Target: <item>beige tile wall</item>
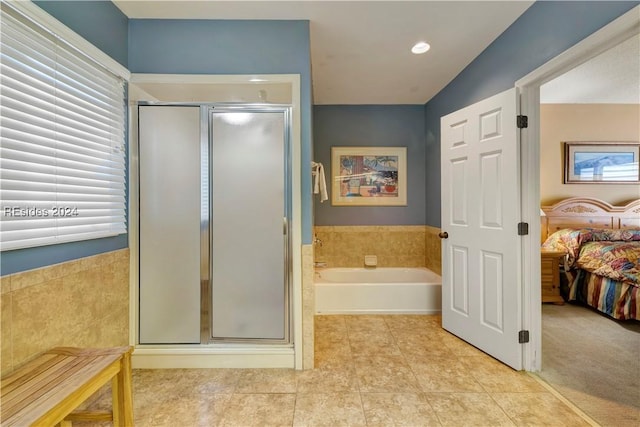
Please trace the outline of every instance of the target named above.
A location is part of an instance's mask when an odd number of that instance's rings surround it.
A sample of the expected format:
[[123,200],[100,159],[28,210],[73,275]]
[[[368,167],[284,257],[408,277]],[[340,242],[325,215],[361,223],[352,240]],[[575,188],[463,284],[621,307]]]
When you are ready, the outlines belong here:
[[303,362],[303,369],[312,369],[314,366],[314,326],[315,304],[314,273],[314,266],[313,262],[314,254],[313,245],[302,245],[302,323],[303,339],[302,344]]
[[426,230],[425,237],[425,252],[426,258],[425,263],[427,268],[440,275],[442,274],[441,244],[441,240],[438,235],[442,229],[425,225]]
[[0,277],[1,291],[1,374],[9,372],[48,349],[57,346],[101,347],[129,345],[129,249],[124,249],[42,268]]
[[315,262],[326,262],[328,267],[364,267],[364,255],[377,255],[379,267],[427,267],[427,226],[315,226],[314,230],[315,236],[322,241],[322,245],[315,244]]

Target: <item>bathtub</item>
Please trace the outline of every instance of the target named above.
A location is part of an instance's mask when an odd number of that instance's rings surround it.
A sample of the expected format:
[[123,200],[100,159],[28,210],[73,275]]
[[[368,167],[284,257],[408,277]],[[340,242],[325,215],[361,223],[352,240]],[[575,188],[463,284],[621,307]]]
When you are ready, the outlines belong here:
[[322,268],[315,271],[314,285],[315,289],[315,314],[436,314],[441,312],[441,277],[430,270],[423,268]]

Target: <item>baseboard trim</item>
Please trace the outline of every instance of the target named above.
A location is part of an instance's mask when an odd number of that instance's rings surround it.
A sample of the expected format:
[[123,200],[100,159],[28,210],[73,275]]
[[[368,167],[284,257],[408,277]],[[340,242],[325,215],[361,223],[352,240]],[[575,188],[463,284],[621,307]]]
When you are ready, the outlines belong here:
[[180,348],[173,347],[151,348],[145,346],[136,348],[132,356],[132,368],[138,369],[217,368],[295,368],[295,357],[293,348],[282,348],[278,347],[268,348],[242,347],[244,348],[232,347],[228,348],[203,346]]

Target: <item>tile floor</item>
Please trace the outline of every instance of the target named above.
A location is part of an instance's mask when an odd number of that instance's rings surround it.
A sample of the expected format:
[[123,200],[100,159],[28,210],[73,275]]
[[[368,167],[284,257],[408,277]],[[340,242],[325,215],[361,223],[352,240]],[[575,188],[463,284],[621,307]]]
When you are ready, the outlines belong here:
[[[587,422],[530,376],[522,372],[516,372],[441,329],[439,316],[391,316],[317,316],[315,320],[316,342],[316,369],[304,371],[281,369],[223,369],[135,370],[133,376],[136,426],[456,426],[589,426]],[[95,405],[110,405],[108,393]]]

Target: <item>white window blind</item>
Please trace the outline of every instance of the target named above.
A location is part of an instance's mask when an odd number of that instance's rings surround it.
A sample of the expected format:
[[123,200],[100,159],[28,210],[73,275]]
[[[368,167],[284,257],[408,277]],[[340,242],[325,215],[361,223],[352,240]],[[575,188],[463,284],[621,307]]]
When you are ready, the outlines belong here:
[[0,33],[1,58],[0,68],[0,247],[2,251],[98,238],[126,233],[124,123],[125,109],[123,80],[79,51],[48,29],[44,28],[2,2]]

